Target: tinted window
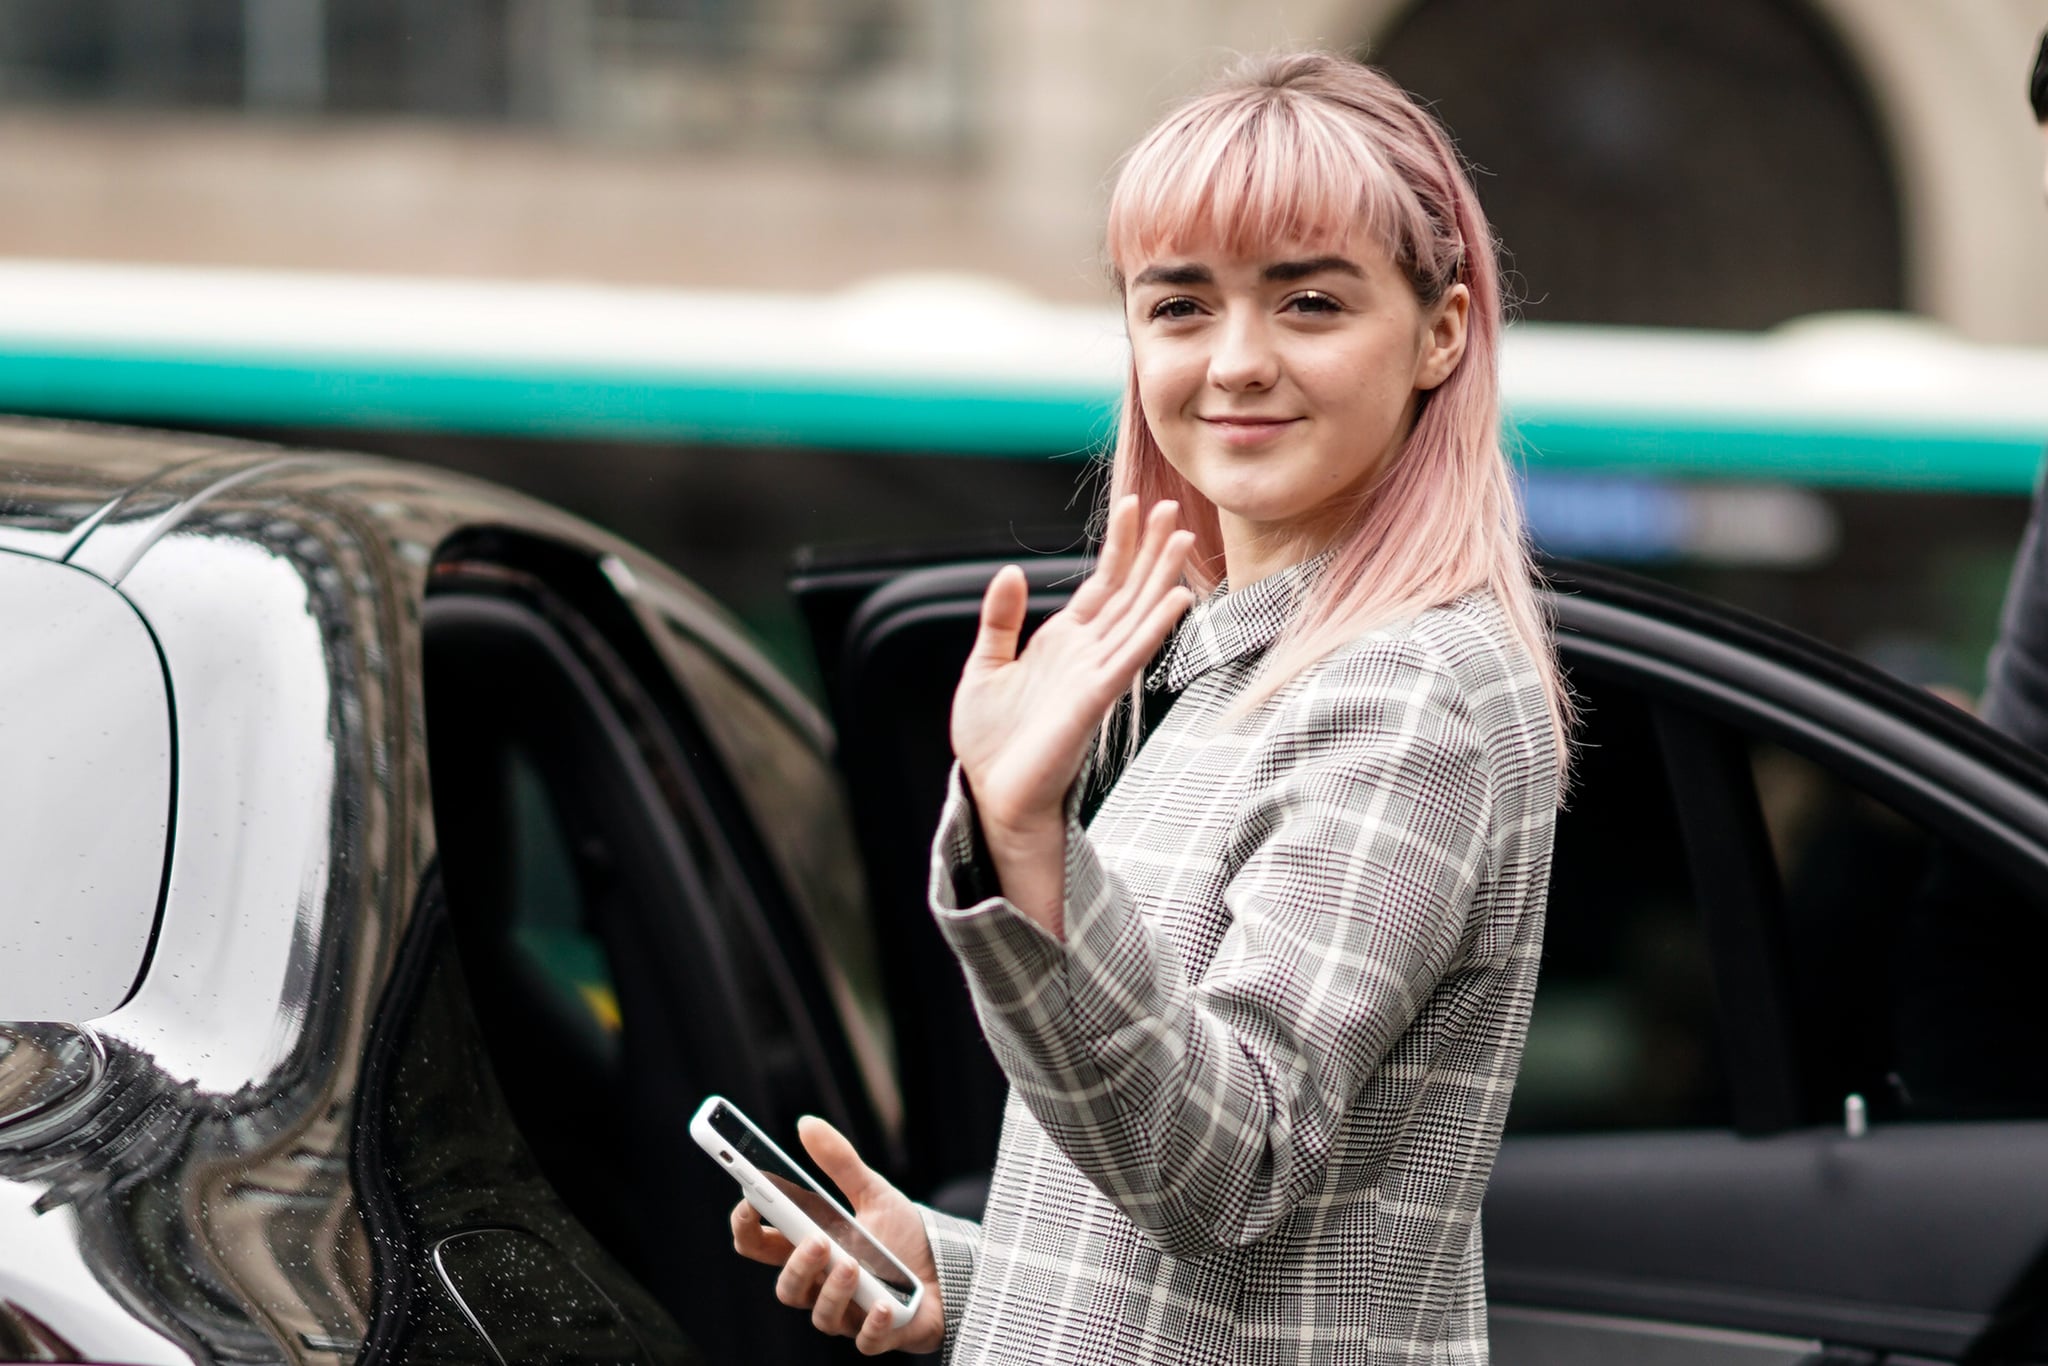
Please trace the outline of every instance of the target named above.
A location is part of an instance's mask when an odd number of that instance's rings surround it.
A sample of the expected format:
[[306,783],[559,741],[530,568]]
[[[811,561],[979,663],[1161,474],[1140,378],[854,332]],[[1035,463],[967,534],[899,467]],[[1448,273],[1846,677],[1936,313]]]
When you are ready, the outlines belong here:
[[2038,1006],[2040,964],[2048,957],[2048,899],[1800,754],[1760,741],[1751,748],[1759,795],[1781,873],[1794,1007],[1808,1058],[1807,1106],[1816,1119],[1838,1117],[1848,1093],[1860,1094],[1878,1118],[1950,1118],[2048,1115],[2048,1031]]
[[1633,690],[1582,672],[1573,677],[1585,710],[1571,796],[1557,826],[1542,965],[1529,1037],[1507,1125],[1511,1131],[1563,1131],[1726,1124],[1730,1115],[1715,1019],[1710,962],[1652,710]]
[[500,755],[509,847],[505,904],[509,944],[534,989],[551,997],[556,1017],[581,1037],[581,1049],[609,1069],[617,1062],[616,1038],[623,1025],[605,945],[589,918],[582,879],[590,873],[588,853],[580,869],[573,839],[534,755],[527,747],[511,739]]
[[689,769],[668,762],[677,752],[649,702],[573,610],[536,588],[533,603],[486,595],[441,594],[428,606],[426,679],[436,812],[453,917],[477,980],[478,1004],[514,1106],[543,1160],[586,1154],[592,1143],[586,1104],[617,1104],[633,1084],[632,1067],[654,1049],[677,1088],[707,1090],[770,1088],[796,1104],[809,1102],[803,1051],[772,963],[757,951],[748,892]]

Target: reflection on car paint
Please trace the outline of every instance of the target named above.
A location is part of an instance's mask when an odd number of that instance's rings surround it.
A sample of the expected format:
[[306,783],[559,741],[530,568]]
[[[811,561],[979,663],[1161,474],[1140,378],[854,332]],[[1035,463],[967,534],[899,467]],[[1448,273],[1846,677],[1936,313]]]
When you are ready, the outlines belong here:
[[41,1119],[44,1125],[62,1122],[67,1103],[92,1086],[105,1071],[105,1055],[99,1040],[89,1033],[66,1025],[27,1023],[0,1027],[0,1123],[18,1136],[28,1131],[31,1122]]
[[[368,461],[295,462],[251,475],[275,450],[161,440],[152,470],[134,435],[0,427],[0,516],[11,548],[54,554],[119,583],[157,634],[176,710],[179,742],[173,857],[152,959],[135,996],[99,1020],[0,1026],[0,1290],[10,1315],[0,1337],[14,1351],[47,1340],[66,1353],[124,1362],[325,1361],[391,1351],[395,1324],[432,1318],[427,1292],[400,1288],[421,1230],[402,1218],[370,1231],[359,1173],[363,1058],[434,857],[418,673],[418,617],[433,547],[457,525],[502,521],[585,540],[593,534],[550,510],[480,486]],[[440,1210],[497,1224],[520,1203],[487,1164],[430,1163]],[[534,1174],[526,1214],[558,1245],[582,1236]],[[591,1244],[573,1252],[615,1299],[635,1292]],[[466,1326],[427,1355],[452,1361],[492,1359]],[[656,1308],[638,1306],[663,1360],[687,1354]],[[480,1071],[473,1038],[469,1053],[438,1060],[442,1079]],[[408,1093],[424,1113],[432,1090]]]
[[0,1011],[13,1020],[79,1019],[112,1012],[129,995],[147,955],[164,874],[172,800],[172,712],[155,644],[134,608],[103,581],[79,569],[0,549],[0,852],[7,902],[17,907],[0,960]]

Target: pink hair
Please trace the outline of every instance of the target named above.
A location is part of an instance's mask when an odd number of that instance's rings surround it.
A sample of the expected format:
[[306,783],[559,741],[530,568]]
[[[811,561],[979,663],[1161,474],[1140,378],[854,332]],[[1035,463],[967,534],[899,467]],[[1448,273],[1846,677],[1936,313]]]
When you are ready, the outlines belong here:
[[[1360,221],[1402,271],[1427,309],[1459,282],[1471,292],[1465,352],[1444,384],[1419,397],[1419,411],[1404,443],[1363,498],[1345,536],[1238,708],[1255,708],[1314,661],[1376,627],[1401,621],[1480,589],[1490,589],[1542,677],[1561,768],[1568,762],[1572,706],[1556,665],[1552,630],[1538,594],[1515,477],[1501,445],[1497,370],[1504,304],[1494,242],[1461,159],[1438,123],[1384,73],[1331,53],[1304,52],[1251,60],[1211,92],[1182,104],[1126,156],[1107,212],[1107,247],[1120,293],[1129,267],[1178,248],[1213,244],[1235,255],[1341,239]],[[1127,379],[1106,502],[1135,493],[1142,507],[1172,497],[1197,537],[1188,578],[1200,596],[1216,587],[1224,551],[1215,507],[1170,466],[1143,417],[1134,369]]]

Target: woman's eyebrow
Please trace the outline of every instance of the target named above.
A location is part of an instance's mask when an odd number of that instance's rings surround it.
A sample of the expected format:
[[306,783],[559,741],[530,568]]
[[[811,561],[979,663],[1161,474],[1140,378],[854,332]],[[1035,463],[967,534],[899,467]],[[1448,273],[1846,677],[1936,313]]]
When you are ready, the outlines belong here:
[[1327,255],[1303,260],[1276,262],[1265,267],[1261,273],[1263,279],[1268,282],[1289,283],[1327,272],[1335,272],[1363,278],[1364,273],[1360,267],[1347,258],[1337,255]]
[[1173,286],[1188,286],[1212,284],[1214,280],[1212,272],[1204,265],[1190,264],[1152,265],[1140,272],[1133,281],[1134,287],[1158,284]]

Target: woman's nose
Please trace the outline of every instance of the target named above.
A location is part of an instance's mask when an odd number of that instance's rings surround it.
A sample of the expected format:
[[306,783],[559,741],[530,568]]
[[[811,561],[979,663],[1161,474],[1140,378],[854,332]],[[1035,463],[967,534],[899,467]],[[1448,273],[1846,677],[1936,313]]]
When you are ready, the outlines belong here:
[[1234,310],[1213,333],[1215,341],[1209,360],[1209,379],[1212,384],[1227,391],[1260,390],[1273,387],[1278,377],[1278,355],[1270,329],[1265,326],[1262,318]]

